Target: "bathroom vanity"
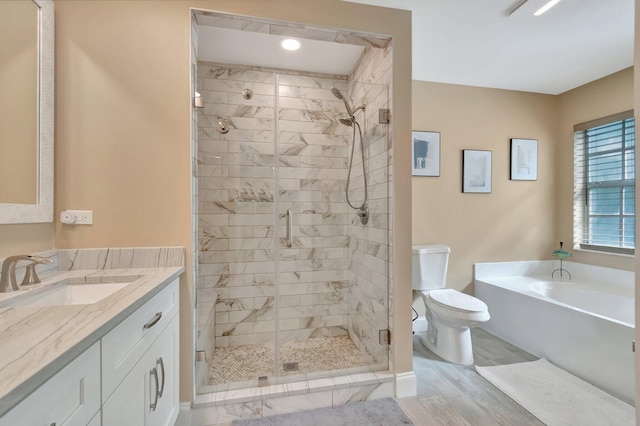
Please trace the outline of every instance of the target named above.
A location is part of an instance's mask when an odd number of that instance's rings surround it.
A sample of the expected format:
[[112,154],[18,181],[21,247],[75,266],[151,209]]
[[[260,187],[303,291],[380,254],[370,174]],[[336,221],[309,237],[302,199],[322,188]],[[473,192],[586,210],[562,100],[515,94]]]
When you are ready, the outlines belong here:
[[[0,426],[21,424],[72,425],[146,425],[173,424],[178,414],[179,276],[184,270],[183,266],[128,267],[105,269],[77,269],[91,263],[100,263],[102,267],[117,258],[110,266],[124,266],[116,264],[123,258],[136,258],[130,253],[162,249],[119,249],[110,251],[88,253],[83,260],[71,251],[56,254],[59,270],[42,277],[42,283],[23,290],[18,294],[0,294],[0,409]],[[83,286],[92,290],[90,297],[80,292]],[[63,292],[67,293],[64,301],[53,294]],[[70,263],[63,260],[65,256],[74,258]],[[100,293],[100,286],[105,286],[105,292]]]

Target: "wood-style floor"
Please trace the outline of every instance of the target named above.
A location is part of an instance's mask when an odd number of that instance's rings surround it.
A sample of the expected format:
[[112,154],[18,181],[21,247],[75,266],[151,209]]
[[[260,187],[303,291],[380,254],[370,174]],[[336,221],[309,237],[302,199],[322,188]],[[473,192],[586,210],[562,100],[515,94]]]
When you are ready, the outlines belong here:
[[[530,425],[543,426],[545,425],[479,375],[473,366],[460,366],[443,361],[429,350],[414,335],[413,354],[414,371],[417,377],[417,397],[400,398],[396,401],[417,426],[447,425],[456,426],[521,426]],[[490,366],[537,360],[536,357],[480,329],[472,329],[472,338],[475,363],[480,366]]]

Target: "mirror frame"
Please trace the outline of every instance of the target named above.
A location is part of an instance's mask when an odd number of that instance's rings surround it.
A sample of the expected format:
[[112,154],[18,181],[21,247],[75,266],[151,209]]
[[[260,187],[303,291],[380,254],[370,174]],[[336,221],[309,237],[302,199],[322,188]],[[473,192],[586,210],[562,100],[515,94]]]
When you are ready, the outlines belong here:
[[0,203],[0,224],[35,223],[53,222],[53,158],[54,136],[54,11],[53,0],[32,0],[39,7],[38,21],[39,39],[38,60],[39,65],[38,80],[39,87],[38,106],[38,188],[36,204],[20,204]]

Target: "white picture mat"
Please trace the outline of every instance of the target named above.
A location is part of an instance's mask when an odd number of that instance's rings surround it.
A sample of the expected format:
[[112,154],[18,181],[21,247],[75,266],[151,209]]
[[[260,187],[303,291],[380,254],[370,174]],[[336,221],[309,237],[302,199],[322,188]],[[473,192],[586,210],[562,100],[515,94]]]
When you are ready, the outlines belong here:
[[521,139],[513,138],[511,141],[511,161],[510,176],[511,180],[537,180],[537,149],[538,141],[533,139]]
[[463,150],[463,193],[491,193],[492,183],[492,152],[483,150]]
[[412,131],[412,175],[417,176],[440,176],[440,133],[427,131]]

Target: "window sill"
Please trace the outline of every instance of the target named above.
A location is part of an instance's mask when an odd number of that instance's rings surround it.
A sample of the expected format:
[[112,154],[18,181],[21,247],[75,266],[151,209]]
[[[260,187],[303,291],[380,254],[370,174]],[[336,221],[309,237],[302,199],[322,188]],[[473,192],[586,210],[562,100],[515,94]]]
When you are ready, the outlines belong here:
[[604,251],[593,250],[578,248],[574,248],[574,252],[590,253],[591,254],[603,255],[619,257],[630,258],[635,258],[635,254],[631,254],[619,253]]

